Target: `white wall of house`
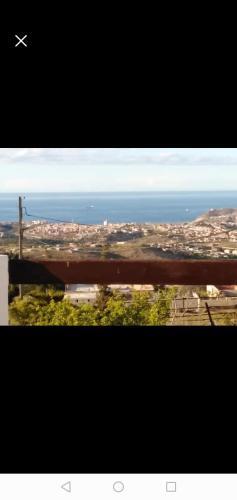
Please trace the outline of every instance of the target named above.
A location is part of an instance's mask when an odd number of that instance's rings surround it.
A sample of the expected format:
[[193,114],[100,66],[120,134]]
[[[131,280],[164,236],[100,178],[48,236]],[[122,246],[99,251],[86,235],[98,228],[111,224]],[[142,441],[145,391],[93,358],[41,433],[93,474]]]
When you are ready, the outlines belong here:
[[140,285],[136,284],[138,285],[133,285],[133,289],[139,291],[154,291],[154,286],[152,285]]
[[207,285],[206,288],[207,294],[210,296],[215,296],[219,295],[220,291],[219,290],[216,286],[212,285]]
[[8,311],[8,291],[9,281],[8,260],[8,256],[4,255],[0,255],[0,325],[2,326],[6,326],[9,324]]
[[97,292],[88,292],[84,293],[82,292],[80,293],[65,293],[64,298],[64,300],[70,300],[70,302],[75,303],[88,303],[93,302],[96,300]]
[[99,289],[98,285],[88,284],[69,284],[71,285],[66,285],[65,290],[64,299],[67,299],[74,303],[89,303],[95,301]]
[[71,284],[65,286],[65,292],[68,293],[86,293],[97,292],[99,289],[98,285],[90,284]]

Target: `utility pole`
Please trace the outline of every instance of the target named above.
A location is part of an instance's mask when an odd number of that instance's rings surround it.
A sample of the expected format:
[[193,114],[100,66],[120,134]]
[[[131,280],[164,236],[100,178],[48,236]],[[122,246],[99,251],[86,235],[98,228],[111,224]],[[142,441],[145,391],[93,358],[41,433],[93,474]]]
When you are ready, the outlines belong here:
[[205,302],[205,304],[207,312],[211,326],[215,326],[215,324],[213,320],[211,315],[209,306],[207,302]]
[[[19,259],[21,260],[23,256],[23,229],[22,224],[23,220],[22,201],[22,197],[19,197]],[[22,286],[23,285],[19,284],[19,295],[21,299],[22,297]]]

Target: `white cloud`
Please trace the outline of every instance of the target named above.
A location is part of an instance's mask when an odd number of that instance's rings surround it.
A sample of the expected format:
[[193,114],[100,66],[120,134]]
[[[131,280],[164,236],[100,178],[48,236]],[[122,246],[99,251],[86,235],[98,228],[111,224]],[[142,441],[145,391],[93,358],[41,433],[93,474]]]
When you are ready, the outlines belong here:
[[237,164],[237,149],[233,154],[233,149],[229,154],[228,149],[219,151],[215,150],[212,151],[204,149],[185,150],[185,149],[180,150],[177,148],[169,151],[156,148],[58,148],[0,148],[0,161],[10,163],[25,162],[30,164],[38,163],[42,164],[67,162],[73,164],[110,165],[143,165],[147,164],[154,165],[183,165],[187,164],[194,165],[200,164],[201,165],[232,165]]
[[206,149],[187,149],[129,148],[25,148],[0,148],[0,192],[79,191],[106,191],[159,190],[208,189],[208,185],[212,189],[229,189],[237,183],[237,149],[222,149],[218,150]]

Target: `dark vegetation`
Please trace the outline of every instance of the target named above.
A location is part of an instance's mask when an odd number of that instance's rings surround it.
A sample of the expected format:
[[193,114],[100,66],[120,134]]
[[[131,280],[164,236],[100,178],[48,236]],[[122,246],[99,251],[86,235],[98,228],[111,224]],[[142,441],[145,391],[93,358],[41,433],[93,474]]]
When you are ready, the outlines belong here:
[[132,292],[129,304],[124,295],[116,291],[109,293],[106,284],[100,287],[95,304],[87,304],[73,305],[67,300],[63,300],[64,292],[56,287],[39,286],[31,287],[24,286],[23,291],[24,294],[21,300],[17,295],[17,287],[10,289],[11,298],[10,303],[10,325],[37,326],[46,326],[51,325],[64,326],[145,326],[166,325],[170,317],[170,309],[173,297],[175,296],[176,288],[160,289],[153,294],[151,302],[151,292]]

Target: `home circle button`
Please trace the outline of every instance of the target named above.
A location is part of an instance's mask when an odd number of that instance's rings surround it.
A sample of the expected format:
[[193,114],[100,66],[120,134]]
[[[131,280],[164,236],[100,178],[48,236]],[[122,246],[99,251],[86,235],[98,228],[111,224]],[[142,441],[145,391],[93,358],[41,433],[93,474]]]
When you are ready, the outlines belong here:
[[124,489],[124,484],[120,481],[118,481],[114,483],[113,487],[114,491],[119,493],[123,491]]

